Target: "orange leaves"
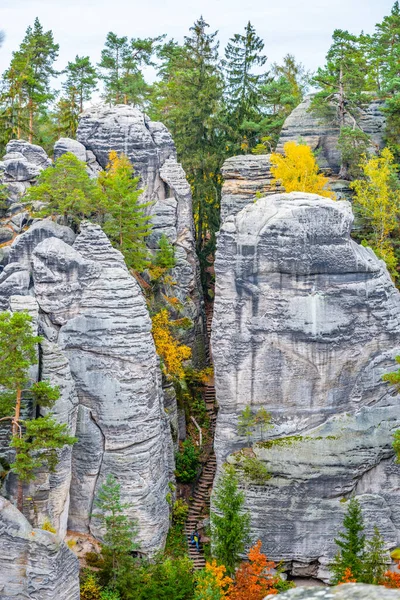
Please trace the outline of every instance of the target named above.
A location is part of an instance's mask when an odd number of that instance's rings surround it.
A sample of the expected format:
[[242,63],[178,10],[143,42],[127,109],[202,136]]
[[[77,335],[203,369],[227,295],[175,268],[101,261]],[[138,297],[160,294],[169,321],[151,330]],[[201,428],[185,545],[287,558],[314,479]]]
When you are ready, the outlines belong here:
[[229,600],[261,600],[268,595],[276,595],[278,591],[276,587],[279,581],[279,577],[270,571],[275,568],[275,563],[268,560],[266,556],[261,553],[261,541],[259,541],[249,550],[248,557],[250,562],[243,562],[240,566],[236,573],[236,577],[234,586],[229,596]]
[[[400,573],[398,572],[386,571],[381,582],[381,584],[388,588],[396,589],[400,588]],[[396,561],[397,563],[397,568],[400,569],[400,561]]]
[[316,161],[309,146],[292,142],[287,142],[284,146],[285,157],[278,153],[271,154],[271,172],[274,178],[274,183],[281,183],[287,193],[297,191],[301,192],[314,193],[328,198],[335,199],[335,194],[327,187],[328,179],[323,175],[318,173],[319,169]]
[[358,580],[354,579],[351,569],[348,567],[347,567],[343,575],[342,579],[339,583],[339,585],[342,584],[353,583],[357,583],[357,581]]
[[163,309],[152,318],[153,325],[152,330],[157,353],[162,360],[165,373],[173,377],[184,378],[183,362],[191,357],[191,349],[187,346],[179,343],[173,336],[171,332],[171,327],[177,323],[170,321],[167,309]]

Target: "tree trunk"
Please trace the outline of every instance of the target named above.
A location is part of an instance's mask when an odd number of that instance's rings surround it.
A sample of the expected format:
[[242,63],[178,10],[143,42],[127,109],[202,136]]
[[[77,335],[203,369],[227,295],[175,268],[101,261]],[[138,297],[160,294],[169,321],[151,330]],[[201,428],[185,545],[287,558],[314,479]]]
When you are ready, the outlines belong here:
[[18,478],[17,491],[17,507],[20,512],[23,513],[23,484],[21,480],[19,479]]
[[19,429],[18,424],[20,419],[21,403],[21,395],[22,397],[21,389],[19,386],[16,391],[16,400],[15,411],[15,415],[12,427],[12,435],[14,436],[18,435],[19,431]]
[[31,98],[29,101],[29,143],[32,143],[33,139],[33,103]]

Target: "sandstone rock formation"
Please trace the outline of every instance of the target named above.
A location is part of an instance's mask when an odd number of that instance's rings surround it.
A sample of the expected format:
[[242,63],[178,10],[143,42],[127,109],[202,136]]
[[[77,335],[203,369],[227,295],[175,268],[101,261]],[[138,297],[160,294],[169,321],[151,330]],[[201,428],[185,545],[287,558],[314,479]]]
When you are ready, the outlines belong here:
[[64,543],[54,534],[40,529],[33,529],[23,515],[8,501],[0,496],[0,599],[5,600],[25,599],[40,600],[79,600],[79,568],[77,559]]
[[[400,599],[400,591],[385,588],[380,586],[357,584],[348,584],[330,588],[318,589],[302,588],[292,589],[279,597],[283,600],[372,600],[395,600]],[[265,600],[269,600],[268,596]]]
[[400,425],[400,398],[380,377],[395,367],[394,357],[400,353],[400,296],[393,284],[384,265],[370,250],[358,245],[349,238],[353,218],[350,203],[333,201],[310,194],[291,193],[259,199],[225,220],[219,235],[215,266],[216,290],[212,336],[216,393],[219,406],[215,445],[219,468],[226,461],[239,465],[237,452],[247,443],[237,433],[238,415],[248,404],[255,410],[264,407],[271,413],[274,425],[263,442],[260,431],[255,431],[253,452],[267,467],[272,475],[267,484],[261,486],[246,482],[246,502],[251,514],[253,539],[262,539],[264,552],[274,561],[284,560],[292,575],[328,578],[327,566],[336,550],[333,540],[341,525],[347,499],[352,493],[359,497],[369,533],[376,523],[390,548],[396,547],[400,539],[400,512],[398,508],[400,468],[394,461],[391,436]]
[[18,309],[22,310],[34,303],[39,311],[39,331],[45,338],[41,349],[40,374],[54,385],[59,385],[61,394],[54,411],[60,421],[69,424],[71,431],[79,440],[73,449],[64,448],[55,474],[41,473],[26,495],[30,498],[41,523],[47,516],[62,536],[68,528],[101,536],[98,525],[91,515],[96,492],[108,473],[113,473],[121,483],[123,501],[132,503],[131,516],[140,522],[139,538],[143,552],[151,552],[163,545],[169,525],[169,509],[166,499],[168,485],[173,469],[173,451],[169,423],[164,410],[158,362],[151,333],[151,323],[142,293],[135,279],[129,274],[121,254],[113,248],[98,225],[81,223],[81,232],[76,238],[71,230],[47,219],[36,223],[14,241],[9,254],[9,262],[1,274],[0,293],[3,309],[13,308],[18,293]]
[[[313,95],[309,95],[293,111],[286,120],[283,126],[277,148],[277,152],[282,152],[284,144],[289,141],[295,141],[304,140],[314,151],[318,151],[318,163],[322,169],[328,169],[337,174],[340,168],[340,152],[337,144],[340,131],[337,124],[320,118],[313,113],[309,111]],[[359,125],[364,132],[370,136],[375,149],[383,149],[384,139],[385,118],[381,110],[382,102],[374,99],[364,110],[360,111]]]
[[198,345],[203,345],[203,322],[198,264],[195,251],[191,191],[182,167],[177,161],[175,145],[167,128],[161,123],[152,121],[138,109],[124,105],[112,106],[100,105],[89,109],[82,114],[77,134],[78,141],[93,155],[100,166],[106,167],[110,150],[126,153],[140,176],[143,202],[152,202],[148,213],[152,215],[152,233],[147,242],[150,248],[155,249],[162,234],[166,235],[175,248],[176,265],[171,274],[177,284],[174,288],[174,293],[184,306],[185,315],[191,319],[194,324],[186,341],[195,350]]
[[250,202],[254,201],[259,193],[264,196],[280,192],[281,188],[274,188],[271,184],[272,177],[270,171],[270,155],[237,155],[229,158],[225,161],[221,170],[224,181],[221,193],[221,222],[223,222],[228,215],[235,215]]

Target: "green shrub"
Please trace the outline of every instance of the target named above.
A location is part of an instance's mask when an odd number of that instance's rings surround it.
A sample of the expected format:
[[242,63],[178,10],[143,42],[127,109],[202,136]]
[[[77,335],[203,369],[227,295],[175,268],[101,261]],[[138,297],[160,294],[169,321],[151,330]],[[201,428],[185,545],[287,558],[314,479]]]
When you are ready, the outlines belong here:
[[174,504],[172,514],[172,521],[174,525],[183,526],[187,518],[189,507],[185,501],[181,499],[177,499]]
[[182,443],[181,450],[176,456],[176,466],[175,475],[178,481],[182,483],[189,483],[195,480],[198,472],[199,464],[199,450],[194,445],[191,439],[187,439]]
[[253,483],[257,485],[263,485],[272,477],[268,470],[264,463],[255,457],[249,457],[245,456],[241,462],[241,464],[245,477]]
[[165,234],[162,234],[158,244],[158,250],[155,259],[155,264],[160,267],[164,269],[171,269],[175,267],[176,262],[174,254],[174,247],[169,241]]

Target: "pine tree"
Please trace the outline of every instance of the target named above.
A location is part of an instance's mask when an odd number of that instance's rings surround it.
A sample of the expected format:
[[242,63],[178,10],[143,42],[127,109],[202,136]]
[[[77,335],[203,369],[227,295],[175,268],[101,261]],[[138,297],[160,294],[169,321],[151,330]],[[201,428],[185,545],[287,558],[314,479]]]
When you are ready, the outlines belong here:
[[119,578],[124,576],[126,572],[133,568],[134,563],[133,561],[132,552],[138,549],[138,545],[135,541],[137,533],[137,528],[136,523],[127,516],[126,512],[131,506],[130,504],[121,502],[121,486],[113,475],[109,474],[99,489],[95,501],[95,505],[98,510],[94,515],[99,520],[101,525],[104,530],[102,553],[104,560],[103,570],[107,573],[110,578],[110,585],[113,589],[117,586]]
[[178,156],[185,170],[193,191],[193,208],[196,232],[196,246],[203,265],[206,257],[215,246],[215,233],[219,227],[219,203],[221,182],[219,171],[225,157],[224,137],[221,133],[222,120],[221,116],[223,84],[221,71],[219,66],[218,47],[216,40],[216,33],[207,33],[208,25],[202,17],[190,28],[191,36],[186,36],[183,47],[173,43],[165,44],[159,51],[159,55],[163,61],[159,71],[162,79],[154,88],[153,117],[160,119],[170,129],[177,147]]
[[69,62],[63,73],[67,75],[65,82],[63,84],[63,88],[66,94],[66,98],[70,98],[72,96],[76,97],[79,108],[79,112],[83,112],[83,103],[90,100],[97,83],[98,77],[95,67],[92,65],[88,56],[84,57],[79,57],[77,54],[74,62]]
[[98,66],[103,70],[100,77],[104,81],[105,89],[104,97],[108,102],[116,104],[121,103],[143,106],[150,90],[144,79],[141,69],[144,66],[153,66],[152,56],[158,43],[162,40],[164,36],[143,39],[135,38],[129,42],[126,36],[119,38],[115,33],[111,32],[107,36],[105,46],[101,54],[101,61]]
[[114,246],[122,252],[129,267],[136,271],[143,271],[148,264],[148,253],[145,241],[151,230],[151,216],[146,214],[146,209],[150,203],[141,204],[139,200],[142,192],[138,187],[139,178],[133,178],[134,169],[128,158],[123,154],[119,155],[113,150],[105,171],[100,174],[98,181],[104,195],[104,212],[106,216],[103,227]]
[[249,21],[245,29],[244,35],[236,34],[230,39],[226,48],[224,65],[226,74],[226,97],[228,108],[228,120],[232,132],[240,135],[238,147],[245,151],[256,144],[257,139],[253,136],[253,132],[248,123],[258,121],[260,116],[261,86],[266,81],[267,74],[258,74],[254,72],[254,68],[259,68],[264,66],[267,60],[266,56],[262,55],[264,44],[261,38],[257,36],[254,28]]
[[14,462],[10,466],[18,478],[18,491],[17,502],[19,510],[23,510],[23,483],[35,479],[35,471],[45,464],[53,472],[58,461],[57,450],[67,445],[72,445],[76,440],[68,434],[67,424],[58,424],[49,413],[44,416],[29,419],[22,415],[24,409],[29,412],[29,405],[24,395],[29,393],[29,397],[35,406],[50,409],[59,397],[59,391],[46,381],[42,381],[29,386],[29,368],[38,362],[38,346],[42,339],[32,333],[32,317],[24,312],[0,313],[0,387],[4,390],[0,394],[0,421],[11,423],[11,437],[10,446],[16,450]]
[[45,32],[37,17],[33,27],[29,27],[18,51],[14,52],[9,69],[4,73],[3,78],[6,82],[6,86],[0,99],[1,104],[6,106],[6,112],[10,121],[13,134],[20,138],[22,134],[28,134],[28,138],[31,143],[34,135],[34,119],[38,112],[43,110],[54,97],[53,93],[50,88],[50,80],[56,73],[53,66],[58,55],[59,45],[54,43],[52,30]]
[[384,17],[383,21],[377,24],[375,34],[373,37],[374,41],[372,52],[379,67],[378,71],[377,84],[378,89],[385,93],[389,93],[395,91],[400,91],[400,8],[398,0],[393,5],[390,15]]
[[239,435],[243,435],[247,437],[249,445],[250,445],[251,438],[256,424],[256,420],[255,416],[252,411],[250,405],[246,405],[245,409],[239,414],[238,423],[238,431]]
[[358,499],[352,498],[349,502],[343,522],[344,531],[339,532],[338,538],[335,539],[335,543],[340,548],[331,567],[333,574],[333,579],[332,583],[339,583],[345,575],[346,569],[350,569],[352,576],[358,581],[362,581],[364,560],[365,560],[365,544],[364,525],[360,505]]
[[250,514],[244,511],[245,495],[239,491],[239,482],[234,467],[230,466],[226,466],[218,482],[214,492],[213,507],[211,514],[211,524],[213,540],[213,555],[220,563],[224,565],[229,576],[233,575],[243,553],[250,538]]
[[381,585],[385,573],[387,569],[388,564],[390,561],[388,553],[385,549],[384,540],[379,530],[375,525],[373,537],[366,544],[366,550],[364,560],[362,582],[368,584]]
[[46,206],[39,214],[40,216],[55,215],[63,215],[66,220],[69,216],[76,223],[86,217],[97,214],[102,210],[103,195],[97,183],[90,178],[86,170],[86,165],[71,153],[65,153],[57,159],[54,167],[46,169],[40,174],[36,185],[30,188],[26,200],[46,202]]

